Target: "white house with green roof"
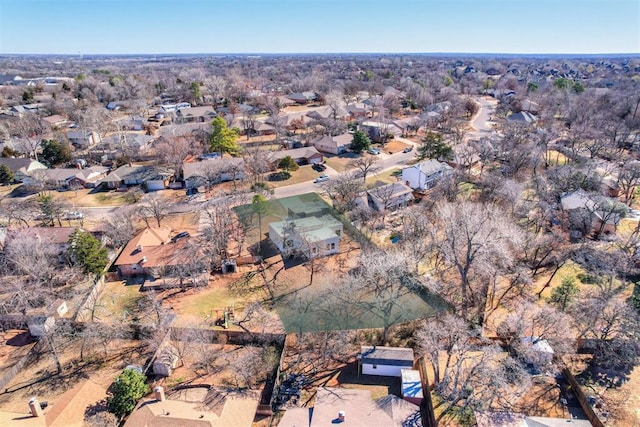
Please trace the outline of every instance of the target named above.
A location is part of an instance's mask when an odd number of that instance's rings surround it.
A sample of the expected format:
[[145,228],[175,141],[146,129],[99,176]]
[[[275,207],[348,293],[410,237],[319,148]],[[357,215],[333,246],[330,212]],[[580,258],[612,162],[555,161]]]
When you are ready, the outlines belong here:
[[326,215],[319,217],[313,216],[294,219],[287,219],[269,224],[269,238],[284,256],[289,256],[299,254],[312,258],[319,256],[324,256],[333,254],[339,252],[339,246],[343,232],[343,224],[331,215]]

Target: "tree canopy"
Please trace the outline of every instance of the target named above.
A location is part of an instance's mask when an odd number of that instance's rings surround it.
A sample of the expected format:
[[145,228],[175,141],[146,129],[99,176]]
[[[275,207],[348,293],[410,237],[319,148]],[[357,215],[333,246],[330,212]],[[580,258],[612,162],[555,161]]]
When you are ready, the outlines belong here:
[[278,164],[278,168],[279,168],[286,172],[294,171],[298,169],[299,167],[297,163],[295,161],[291,156],[286,156],[279,160]]
[[351,150],[355,152],[360,153],[367,150],[371,147],[371,142],[368,136],[363,132],[359,130],[356,130],[353,135],[351,146]]
[[69,162],[71,159],[71,150],[68,144],[59,142],[54,140],[42,140],[41,145],[42,151],[41,158],[46,164],[50,166],[54,166]]
[[74,262],[80,265],[86,274],[97,274],[102,271],[109,261],[107,251],[95,237],[89,233],[79,230],[75,230],[70,237],[69,244],[69,251]]
[[427,158],[441,160],[451,160],[453,157],[453,151],[452,147],[445,143],[441,134],[430,132],[422,139],[422,145],[418,148],[417,153],[420,160]]
[[0,165],[0,183],[5,184],[13,182],[15,176],[14,175],[13,171],[5,165]]
[[240,154],[241,148],[237,142],[239,132],[234,128],[229,128],[222,117],[216,117],[212,122],[212,131],[210,137],[210,149],[214,152],[227,153],[233,155]]
[[117,377],[112,387],[113,395],[107,399],[107,407],[110,412],[121,418],[132,412],[135,407],[136,403],[141,397],[150,392],[150,388],[146,383],[146,377],[142,374],[133,369],[125,369],[125,371]]

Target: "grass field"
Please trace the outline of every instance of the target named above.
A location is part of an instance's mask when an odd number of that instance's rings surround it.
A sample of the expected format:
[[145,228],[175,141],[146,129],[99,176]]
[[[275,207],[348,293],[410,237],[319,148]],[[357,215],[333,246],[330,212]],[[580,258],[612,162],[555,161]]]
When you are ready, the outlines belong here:
[[115,322],[121,320],[131,320],[135,315],[138,310],[138,305],[145,296],[139,292],[140,285],[126,285],[121,281],[115,281],[113,282],[107,282],[98,300],[95,315],[95,320],[107,323]]
[[397,177],[393,174],[397,174],[402,170],[398,168],[395,168],[376,175],[374,176],[368,177],[366,181],[366,185],[368,189],[375,187],[377,183],[381,182],[385,184],[393,183],[398,181]]
[[274,187],[280,187],[295,184],[312,180],[321,174],[316,171],[309,165],[303,165],[298,170],[291,172],[291,177],[288,179],[280,181],[268,181],[269,184]]

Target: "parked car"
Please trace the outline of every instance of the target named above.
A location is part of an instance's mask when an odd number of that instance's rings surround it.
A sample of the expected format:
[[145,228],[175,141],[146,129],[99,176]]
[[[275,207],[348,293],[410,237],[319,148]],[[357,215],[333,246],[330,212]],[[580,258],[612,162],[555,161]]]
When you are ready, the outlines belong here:
[[407,153],[412,151],[413,150],[413,146],[410,146],[406,147],[404,150],[403,148],[403,153]]
[[196,194],[198,193],[198,189],[194,187],[195,188],[189,188],[186,190],[186,194],[187,196],[191,196]]
[[367,150],[368,153],[374,155],[379,155],[381,151],[377,148],[369,148],[371,149]]
[[65,219],[68,220],[80,219],[84,218],[84,214],[81,212],[75,211],[71,211],[73,212],[67,212],[65,215]]
[[315,183],[319,183],[327,181],[329,178],[330,177],[325,174],[323,174],[319,176],[314,180]]
[[324,164],[318,163],[316,163],[312,165],[312,167],[313,169],[319,172],[322,172],[326,170],[327,168]]
[[189,237],[191,233],[184,231],[175,235],[171,240],[172,243],[176,243],[179,239]]

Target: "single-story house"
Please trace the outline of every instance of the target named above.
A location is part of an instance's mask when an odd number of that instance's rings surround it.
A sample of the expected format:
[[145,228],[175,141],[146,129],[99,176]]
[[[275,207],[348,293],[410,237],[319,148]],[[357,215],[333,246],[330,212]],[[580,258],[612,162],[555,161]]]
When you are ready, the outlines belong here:
[[353,426],[418,427],[422,427],[419,407],[397,396],[391,394],[374,400],[370,390],[364,390],[333,387],[318,387],[313,408],[294,407],[286,410],[278,425],[282,427],[306,426],[313,427],[336,425]]
[[418,370],[410,369],[401,369],[401,394],[404,399],[416,405],[420,405],[424,397],[420,373]]
[[[621,219],[620,215],[614,211],[606,209],[604,204],[600,204],[582,189],[581,189],[576,191],[566,194],[561,197],[561,206],[568,222],[568,227],[573,230],[575,237],[581,237],[574,231],[578,230],[582,233],[587,233],[592,230],[600,229],[604,234],[615,233],[618,225]],[[610,199],[612,204],[617,202],[613,199]],[[607,200],[604,196],[602,200]]]
[[154,388],[154,398],[145,398],[139,403],[125,422],[124,427],[136,427],[143,426],[150,427],[173,426],[214,427],[230,426],[235,427],[251,427],[260,401],[260,394],[250,390],[238,391],[207,386],[195,387],[173,391],[169,394],[165,394],[164,387],[158,386]]
[[451,173],[452,169],[449,165],[440,162],[436,160],[430,159],[402,169],[402,180],[407,185],[413,189],[423,190],[431,188],[435,186],[439,180]]
[[40,181],[46,188],[91,188],[95,187],[97,183],[107,175],[108,168],[101,166],[93,166],[83,169],[74,168],[44,169],[34,171],[31,176],[25,179],[26,184],[31,180]]
[[303,105],[308,103],[316,101],[317,97],[316,93],[310,91],[306,91],[301,93],[293,93],[286,95],[286,99],[287,98],[293,101],[298,104]]
[[180,260],[175,256],[180,250],[187,239],[181,239],[172,244],[170,238],[172,230],[168,227],[164,226],[162,227],[149,227],[144,229],[130,240],[120,254],[114,264],[117,268],[119,275],[124,278],[139,276],[147,276],[156,277],[156,269],[165,267],[170,265],[174,265]]
[[265,119],[265,123],[273,126],[278,125],[283,128],[291,130],[295,130],[300,124],[305,125],[311,122],[313,120],[301,111],[297,113],[291,113],[282,115],[275,117],[270,116]]
[[42,243],[48,248],[52,256],[56,256],[59,263],[64,263],[66,252],[69,246],[69,240],[72,234],[77,228],[73,227],[31,227],[13,230],[10,230],[5,236],[4,241],[0,242],[0,247],[4,248],[11,245],[13,240],[20,241],[27,241],[31,245]]
[[145,185],[148,191],[160,190],[166,188],[169,182],[169,178],[173,176],[173,172],[167,169],[155,166],[135,166],[123,165],[109,174],[99,182],[111,189],[113,189],[125,186]]
[[331,215],[325,215],[320,217],[313,216],[295,219],[287,219],[269,224],[269,238],[282,254],[286,256],[301,254],[307,257],[325,256],[339,252],[339,246],[343,232],[343,224]]
[[350,119],[354,119],[366,117],[371,117],[371,108],[362,102],[355,103],[346,105],[346,110]]
[[330,106],[324,106],[314,108],[307,113],[307,117],[316,120],[323,120],[330,119],[334,118],[334,114],[336,119],[342,119],[348,115],[348,114],[344,106],[340,105],[337,105],[335,110]]
[[521,111],[517,113],[512,113],[507,116],[507,120],[512,122],[524,124],[533,124],[537,121],[537,117],[527,111]]
[[275,129],[272,125],[265,123],[264,119],[260,120],[254,118],[252,119],[247,118],[243,117],[235,117],[232,122],[231,127],[239,128],[243,135],[256,136],[260,136],[271,135],[275,133]]
[[415,134],[425,122],[420,116],[411,116],[400,119],[394,121],[393,124],[397,127],[402,130],[402,137],[410,134]]
[[22,182],[26,178],[30,176],[35,170],[46,169],[48,168],[45,165],[35,160],[28,158],[22,158],[0,157],[0,165],[4,165],[14,173],[14,180],[17,182]]
[[401,377],[403,369],[413,369],[414,361],[414,356],[413,349],[409,348],[373,346],[362,346],[361,351],[358,356],[362,374],[369,375],[375,375]]
[[155,140],[152,136],[134,132],[123,131],[111,135],[103,139],[100,148],[107,148],[113,150],[123,148],[132,152],[143,153],[147,151],[151,146],[151,143]]
[[215,110],[212,106],[200,106],[198,107],[184,108],[177,110],[176,116],[179,122],[185,122],[189,123],[193,122],[200,123],[210,122],[218,116]]
[[360,130],[366,133],[370,139],[374,142],[381,142],[386,141],[387,138],[392,137],[397,137],[402,135],[403,131],[392,122],[387,123],[375,121],[366,121],[359,125]]
[[45,104],[34,103],[29,104],[19,105],[11,107],[10,111],[19,117],[21,117],[25,114],[30,113],[37,113],[41,109],[45,108]]
[[268,153],[269,160],[273,168],[277,168],[277,163],[283,158],[289,156],[293,158],[295,162],[300,165],[322,163],[324,159],[323,155],[314,147],[304,147],[295,149],[275,151]]
[[186,188],[196,188],[205,185],[205,186],[221,182],[244,179],[244,159],[235,157],[218,157],[201,160],[203,161],[188,162],[183,164],[183,176]]
[[47,406],[36,397],[24,401],[20,408],[12,411],[0,410],[0,425],[16,427],[76,427],[88,425],[85,421],[87,408],[96,406],[107,397],[106,388],[88,380],[82,380],[73,387],[63,393],[48,395]]
[[345,153],[350,147],[353,139],[353,135],[349,133],[345,133],[340,135],[334,136],[326,135],[318,137],[311,141],[310,145],[314,146],[319,151],[337,155]]
[[90,131],[75,130],[71,130],[67,132],[67,139],[69,139],[69,142],[77,147],[89,147],[98,143],[101,141],[100,136],[96,132]]
[[68,118],[60,115],[55,114],[50,116],[42,118],[42,122],[53,129],[59,129],[67,126],[71,123]]
[[381,212],[387,210],[394,210],[408,205],[414,198],[412,189],[408,186],[401,182],[394,182],[396,183],[384,184],[376,187],[367,191],[368,198],[371,202],[376,210]]

